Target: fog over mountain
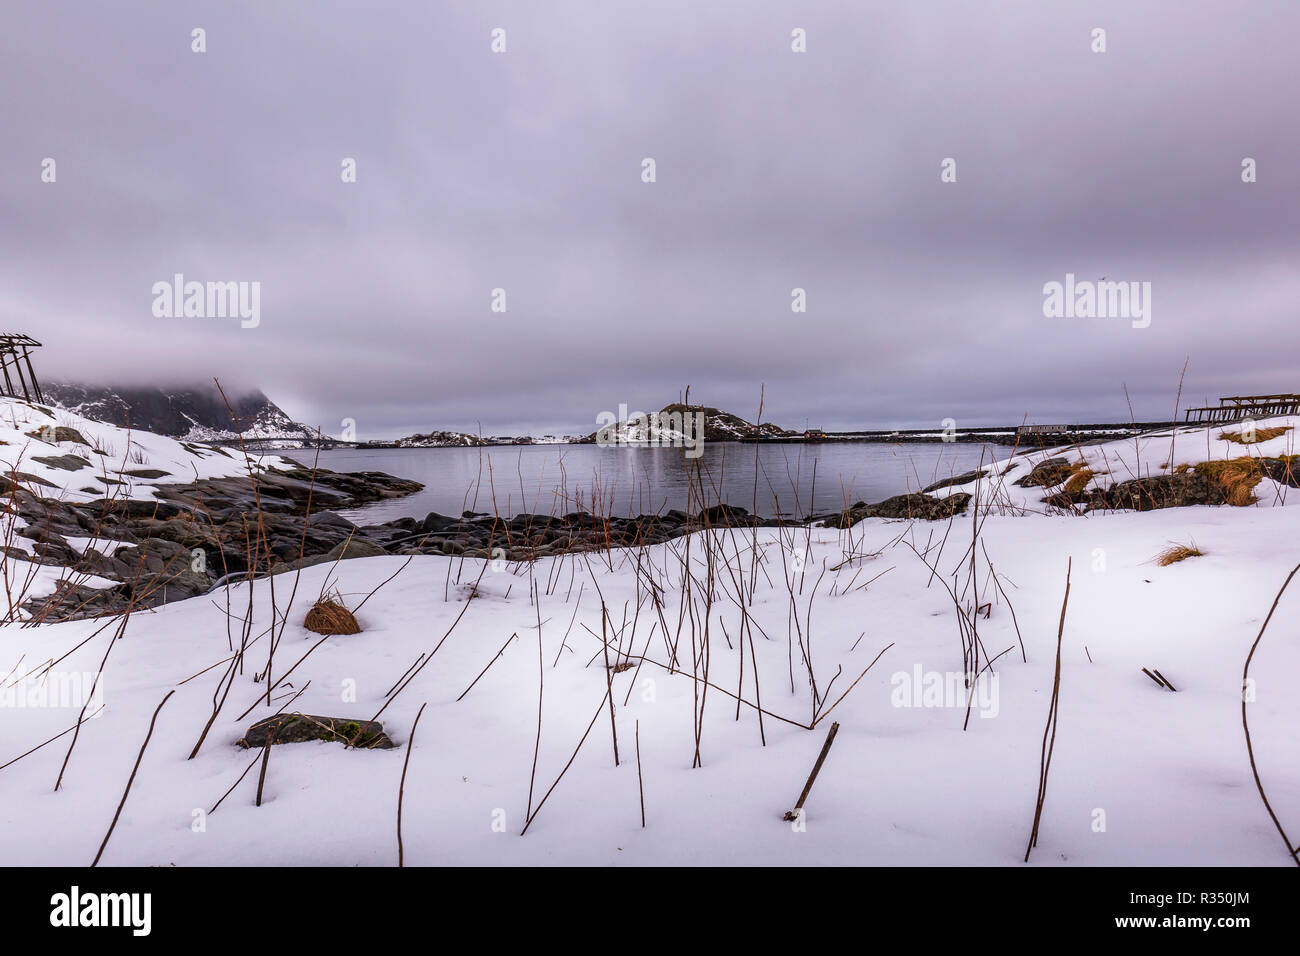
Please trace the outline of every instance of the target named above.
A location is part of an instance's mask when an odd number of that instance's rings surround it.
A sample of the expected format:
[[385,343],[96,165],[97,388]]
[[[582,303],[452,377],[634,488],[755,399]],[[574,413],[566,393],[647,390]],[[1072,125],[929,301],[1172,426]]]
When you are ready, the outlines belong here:
[[[765,418],[790,427],[907,426],[1127,419],[1126,383],[1138,419],[1168,418],[1185,359],[1184,406],[1225,394],[1298,390],[1294,358],[1300,345],[1299,73],[1293,48],[1300,12],[1293,0],[898,4],[665,1],[653,4],[384,2],[313,5],[118,2],[96,5],[56,1],[13,5],[0,32],[0,324],[46,343],[34,358],[42,378],[124,386],[228,380],[263,391],[293,419],[334,431],[353,418],[361,440],[445,429],[490,433],[590,432],[602,409],[659,409],[692,385],[691,399],[753,419],[766,383]],[[1151,283],[1150,327],[1115,318],[1045,318],[1043,286],[1067,276]],[[260,320],[155,316],[153,286],[180,274],[190,281],[260,282]],[[805,289],[807,312],[791,312],[793,289]],[[491,51],[493,29],[506,30],[506,53]],[[493,289],[506,290],[507,312],[492,312]],[[1257,182],[1242,182],[1243,159],[1256,161]],[[944,159],[955,159],[956,181],[940,181]],[[806,53],[791,50],[794,29],[806,31]],[[356,183],[342,182],[344,160],[356,160]],[[655,182],[641,181],[645,157],[656,160]],[[42,181],[44,159],[56,160],[56,181]],[[1095,28],[1106,30],[1106,52],[1093,52]],[[206,52],[192,52],[194,29],[204,29]]]

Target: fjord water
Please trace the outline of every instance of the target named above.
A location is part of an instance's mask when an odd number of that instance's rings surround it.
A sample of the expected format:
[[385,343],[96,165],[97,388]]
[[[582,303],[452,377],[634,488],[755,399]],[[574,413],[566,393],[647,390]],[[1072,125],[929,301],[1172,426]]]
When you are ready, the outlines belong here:
[[[769,443],[706,443],[698,459],[683,459],[682,448],[579,445],[549,445],[321,450],[319,467],[342,472],[379,471],[425,484],[417,494],[340,512],[359,524],[379,523],[405,516],[421,518],[432,511],[454,516],[468,510],[512,516],[519,513],[560,514],[583,509],[624,516],[687,508],[689,479],[699,461],[707,502],[736,505],[769,517],[797,517],[840,510],[858,501],[876,502],[891,496],[918,490],[938,480],[963,473],[1008,456],[1010,448],[969,443]],[[317,453],[313,448],[280,453],[310,466]],[[754,505],[757,450],[757,510]]]

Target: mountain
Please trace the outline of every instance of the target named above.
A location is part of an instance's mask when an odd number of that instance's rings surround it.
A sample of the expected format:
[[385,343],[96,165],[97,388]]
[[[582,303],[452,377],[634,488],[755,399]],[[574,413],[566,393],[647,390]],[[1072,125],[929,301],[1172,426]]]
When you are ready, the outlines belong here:
[[121,427],[133,428],[191,441],[230,441],[238,438],[231,407],[246,438],[314,442],[315,430],[291,419],[260,390],[246,391],[238,394],[226,393],[230,399],[229,409],[214,385],[181,388],[100,386],[77,383],[52,383],[42,387],[48,402],[81,416]]

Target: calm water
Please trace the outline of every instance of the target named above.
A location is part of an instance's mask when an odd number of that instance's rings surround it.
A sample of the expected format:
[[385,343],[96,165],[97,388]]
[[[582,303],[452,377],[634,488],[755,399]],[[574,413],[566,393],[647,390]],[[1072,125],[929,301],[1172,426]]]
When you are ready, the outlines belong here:
[[[604,514],[631,515],[688,507],[688,472],[698,460],[711,504],[719,500],[754,511],[755,449],[758,453],[757,512],[765,516],[800,515],[833,511],[860,500],[871,502],[924,487],[940,478],[968,471],[1008,454],[1009,448],[968,443],[878,444],[858,443],[780,444],[707,443],[700,458],[684,463],[681,449],[584,445],[501,446],[489,448],[339,449],[320,452],[320,467],[342,472],[379,471],[424,483],[423,492],[342,512],[356,522],[377,523],[405,516],[421,518],[431,511],[457,516],[465,509],[509,515],[520,513],[561,514],[600,503]],[[310,465],[316,453],[312,448],[279,453]]]

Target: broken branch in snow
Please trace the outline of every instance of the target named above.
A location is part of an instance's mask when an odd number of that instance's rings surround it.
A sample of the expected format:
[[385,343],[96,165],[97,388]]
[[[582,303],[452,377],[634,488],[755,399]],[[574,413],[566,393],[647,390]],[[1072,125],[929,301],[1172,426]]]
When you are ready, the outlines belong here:
[[793,810],[787,811],[783,818],[789,822],[797,819],[824,762],[839,728],[838,722],[833,722],[827,736],[820,753],[797,802]]
[[261,767],[259,775],[255,806],[260,807],[262,803],[263,792],[266,774],[268,767],[271,748],[275,741],[276,731],[277,728],[273,726],[270,730],[263,750]]
[[97,865],[117,824],[137,773],[144,753],[151,738],[154,730],[158,714],[169,699],[175,693],[174,689],[168,691],[156,709],[151,719],[146,737],[141,747],[121,799],[109,828],[91,865],[92,869]]

